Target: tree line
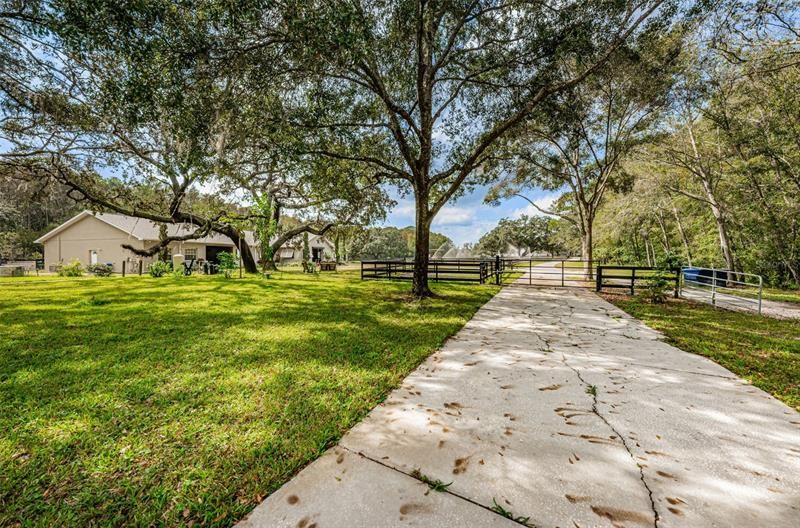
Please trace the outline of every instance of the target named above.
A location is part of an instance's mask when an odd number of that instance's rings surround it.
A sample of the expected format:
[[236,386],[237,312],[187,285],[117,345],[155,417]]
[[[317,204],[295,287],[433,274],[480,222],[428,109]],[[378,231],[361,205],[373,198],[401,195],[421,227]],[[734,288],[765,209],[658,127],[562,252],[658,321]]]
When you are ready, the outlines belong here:
[[561,232],[559,220],[552,218],[523,215],[519,218],[504,218],[500,220],[497,226],[482,236],[475,247],[475,252],[481,256],[488,257],[499,255],[510,257],[528,257],[536,255],[559,256],[566,256],[570,250],[560,239]]
[[800,164],[800,46],[797,2],[781,2],[742,10],[722,3],[694,32],[662,34],[648,44],[646,56],[631,60],[630,56],[615,57],[615,71],[582,84],[544,124],[540,123],[516,143],[520,153],[509,161],[508,176],[497,181],[486,198],[491,204],[513,196],[525,198],[532,189],[546,189],[560,194],[549,209],[528,200],[534,209],[557,220],[566,250],[590,261],[596,256],[615,262],[655,265],[665,261],[759,273],[774,285],[800,285],[800,189],[798,175]]

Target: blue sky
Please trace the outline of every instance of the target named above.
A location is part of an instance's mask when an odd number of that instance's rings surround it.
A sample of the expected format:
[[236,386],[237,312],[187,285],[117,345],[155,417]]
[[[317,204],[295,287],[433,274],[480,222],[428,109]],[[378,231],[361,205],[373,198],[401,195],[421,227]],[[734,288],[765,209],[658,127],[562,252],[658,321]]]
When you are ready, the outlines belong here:
[[[520,198],[505,199],[499,206],[493,206],[483,203],[487,188],[479,187],[472,192],[445,206],[433,221],[432,230],[444,234],[458,245],[477,242],[482,235],[492,229],[500,219],[507,217],[517,218],[523,214],[536,215],[541,214],[527,202]],[[398,203],[389,214],[382,225],[400,227],[414,225],[414,204],[413,197],[402,198],[394,197]],[[538,190],[528,191],[525,195],[542,207],[547,207],[558,194]]]

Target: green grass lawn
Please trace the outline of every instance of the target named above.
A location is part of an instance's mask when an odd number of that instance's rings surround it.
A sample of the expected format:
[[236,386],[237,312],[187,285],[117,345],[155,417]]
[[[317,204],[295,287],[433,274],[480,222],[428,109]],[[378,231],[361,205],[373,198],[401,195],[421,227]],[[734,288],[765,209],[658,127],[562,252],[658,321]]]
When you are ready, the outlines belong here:
[[[762,299],[766,300],[790,303],[800,304],[800,291],[796,290],[781,289],[775,288],[763,288],[762,295]],[[752,298],[757,298],[758,294],[757,289],[753,288],[751,289],[723,290],[727,293],[732,293],[740,296]]]
[[710,305],[672,299],[665,305],[655,305],[645,302],[641,298],[610,294],[603,297],[633,316],[645,322],[649,326],[664,333],[672,344],[685,351],[708,357],[754,385],[770,393],[796,409],[800,410],[800,321],[778,320],[751,314],[735,312],[715,308]]
[[0,285],[0,525],[190,525],[229,526],[318,455],[387,395],[408,373],[458,329],[499,289],[493,286],[442,284],[432,286],[441,297],[421,302],[408,300],[409,283],[361,282],[355,272],[311,276],[285,271],[268,280],[254,278],[226,280],[220,277],[160,278],[138,277]]
[[784,302],[800,304],[800,291],[795,289],[793,290],[786,290],[774,288],[765,288],[762,293],[762,299]]

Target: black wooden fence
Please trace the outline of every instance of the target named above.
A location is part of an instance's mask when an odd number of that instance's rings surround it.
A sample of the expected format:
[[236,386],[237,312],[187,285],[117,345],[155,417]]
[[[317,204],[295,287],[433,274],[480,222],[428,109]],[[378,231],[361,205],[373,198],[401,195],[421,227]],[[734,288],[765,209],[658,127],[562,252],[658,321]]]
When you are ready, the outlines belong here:
[[596,278],[596,291],[599,292],[604,288],[623,288],[629,290],[631,295],[635,295],[635,288],[643,282],[650,280],[655,276],[659,274],[666,280],[674,284],[674,297],[678,299],[680,291],[680,285],[681,271],[677,268],[666,270],[654,267],[636,266],[606,266],[602,265],[597,267]]
[[[500,257],[493,259],[430,259],[428,270],[428,279],[434,282],[446,281],[486,283],[492,281],[499,284],[502,279],[502,274],[505,268],[505,263]],[[402,260],[366,260],[361,262],[361,279],[413,280],[414,261]]]

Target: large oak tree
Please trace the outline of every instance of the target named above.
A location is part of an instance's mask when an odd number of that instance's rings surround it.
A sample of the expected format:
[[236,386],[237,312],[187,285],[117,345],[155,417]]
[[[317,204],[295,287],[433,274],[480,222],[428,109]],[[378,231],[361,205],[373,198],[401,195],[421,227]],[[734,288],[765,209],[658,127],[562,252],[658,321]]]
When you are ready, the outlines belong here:
[[[304,232],[324,233],[334,222],[366,223],[382,215],[388,202],[376,176],[340,160],[298,162],[291,149],[293,128],[283,115],[281,98],[290,91],[286,72],[294,70],[286,60],[281,42],[268,30],[269,6],[201,1],[182,4],[155,0],[130,5],[112,1],[35,3],[12,13],[1,12],[14,39],[2,40],[2,56],[19,57],[12,72],[0,79],[4,105],[2,134],[14,148],[2,156],[3,172],[56,180],[70,189],[70,196],[93,209],[127,214],[162,224],[178,223],[193,227],[185,234],[163,237],[156,245],[136,252],[152,256],[172,242],[199,238],[213,232],[228,236],[241,251],[246,270],[256,272],[256,261],[243,233],[248,226],[264,224],[278,226],[280,213],[288,209],[305,221],[285,231],[263,229],[265,263],[283,242]],[[197,206],[196,191],[204,190],[228,196],[214,209]],[[259,206],[248,211],[231,204],[244,198]]]
[[[552,99],[550,111],[520,126],[513,135],[509,150],[512,161],[508,176],[491,189],[487,196],[489,202],[503,197],[518,196],[527,200],[538,211],[564,220],[572,225],[580,236],[582,258],[588,277],[592,276],[594,222],[607,192],[620,182],[615,181],[621,160],[637,146],[651,137],[669,106],[671,90],[677,79],[683,31],[672,34],[652,35],[638,43],[617,50],[602,69],[585,82],[566,90]],[[563,208],[543,207],[525,196],[525,191],[534,188],[564,192],[559,203]]]
[[414,195],[416,206],[416,243],[413,293],[419,297],[431,295],[427,278],[430,224],[446,203],[472,185],[492,179],[497,147],[510,133],[528,121],[548,100],[584,82],[620,47],[650,29],[663,30],[675,14],[676,3],[658,0],[635,2],[553,2],[470,0],[403,0],[372,2],[354,0],[349,2],[287,1],[280,26],[294,61],[317,80],[297,85],[308,127],[316,126],[314,140],[307,146],[307,154],[361,162],[374,168],[385,179],[396,183],[402,192]]

